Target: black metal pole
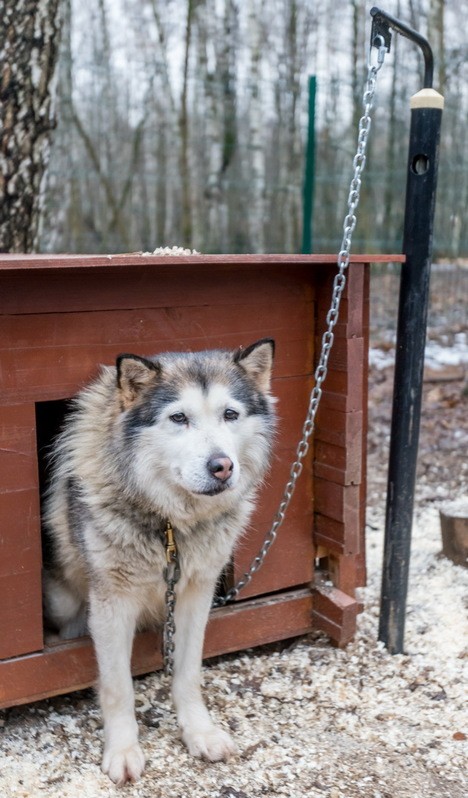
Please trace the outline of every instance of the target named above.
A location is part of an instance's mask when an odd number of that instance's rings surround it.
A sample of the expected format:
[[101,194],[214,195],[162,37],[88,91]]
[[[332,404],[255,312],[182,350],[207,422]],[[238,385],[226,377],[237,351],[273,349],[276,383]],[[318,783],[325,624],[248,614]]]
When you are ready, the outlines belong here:
[[406,257],[401,274],[389,464],[379,640],[383,641],[391,653],[401,653],[403,649],[415,482],[418,449],[430,275],[441,121],[443,105],[443,97],[431,89],[424,89],[411,99],[411,123],[408,162],[403,252]]
[[391,29],[411,40],[420,48],[424,57],[424,89],[411,98],[411,120],[407,175],[403,252],[406,257],[401,273],[388,479],[379,636],[392,654],[403,652],[417,458],[418,450],[430,276],[441,121],[444,101],[442,96],[432,89],[433,71],[433,53],[428,41],[407,25],[375,6],[370,12],[372,19],[371,46],[385,46],[389,52],[391,44]]

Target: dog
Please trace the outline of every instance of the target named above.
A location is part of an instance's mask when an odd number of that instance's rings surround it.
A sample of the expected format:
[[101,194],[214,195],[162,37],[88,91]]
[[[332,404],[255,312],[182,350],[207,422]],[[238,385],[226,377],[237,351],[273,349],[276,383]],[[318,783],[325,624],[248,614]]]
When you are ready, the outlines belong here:
[[52,450],[50,485],[46,492],[43,515],[45,531],[54,555],[44,571],[44,611],[47,625],[64,639],[91,633],[96,653],[99,675],[99,697],[104,723],[103,771],[118,785],[138,779],[144,769],[144,754],[139,746],[130,663],[134,631],[164,622],[166,586],[163,575],[166,564],[163,534],[168,521],[173,527],[182,574],[176,587],[175,636],[172,694],[183,741],[192,755],[211,761],[227,760],[237,751],[227,732],[215,726],[202,699],[200,684],[204,633],[217,582],[254,508],[255,497],[269,466],[275,427],[274,398],[269,393],[275,341],[267,338],[235,351],[211,350],[192,353],[165,353],[149,358],[133,354],[119,354],[115,367],[103,366],[97,379],[77,395]]

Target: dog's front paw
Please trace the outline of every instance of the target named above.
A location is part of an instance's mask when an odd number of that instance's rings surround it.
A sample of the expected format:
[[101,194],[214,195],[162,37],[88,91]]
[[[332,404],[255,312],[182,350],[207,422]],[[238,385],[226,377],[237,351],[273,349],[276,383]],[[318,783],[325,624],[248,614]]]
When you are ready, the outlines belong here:
[[231,737],[221,729],[214,726],[209,729],[200,731],[196,730],[183,730],[182,738],[191,755],[213,762],[222,760],[227,761],[237,753],[237,748]]
[[144,769],[145,763],[145,759],[142,751],[139,745],[137,743],[124,749],[109,748],[105,750],[102,765],[102,769],[114,783],[120,786],[129,781],[134,782],[140,777]]

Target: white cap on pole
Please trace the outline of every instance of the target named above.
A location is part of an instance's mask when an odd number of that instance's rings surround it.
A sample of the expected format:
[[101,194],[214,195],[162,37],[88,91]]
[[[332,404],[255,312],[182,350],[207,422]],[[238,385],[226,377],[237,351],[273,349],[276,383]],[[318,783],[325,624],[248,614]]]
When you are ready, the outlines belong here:
[[410,100],[410,106],[411,110],[421,108],[434,108],[443,110],[444,106],[444,97],[434,89],[430,88],[424,88],[412,96]]

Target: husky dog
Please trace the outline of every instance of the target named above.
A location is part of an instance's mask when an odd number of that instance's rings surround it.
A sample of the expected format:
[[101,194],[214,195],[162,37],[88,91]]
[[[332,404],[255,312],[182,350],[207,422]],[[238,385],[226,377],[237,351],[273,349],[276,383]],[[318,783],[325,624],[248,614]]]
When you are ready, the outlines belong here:
[[183,740],[191,754],[212,761],[227,759],[237,750],[228,734],[213,724],[201,696],[200,675],[204,632],[217,580],[250,516],[256,493],[269,464],[274,420],[270,381],[275,342],[266,338],[233,352],[220,350],[191,353],[165,353],[148,359],[131,353],[118,356],[116,367],[103,367],[99,377],[77,396],[55,445],[50,486],[45,500],[44,517],[46,533],[52,544],[53,557],[44,574],[45,621],[65,639],[91,632],[99,667],[99,695],[104,721],[105,744],[102,768],[116,784],[136,780],[144,769],[144,757],[139,745],[130,664],[134,631],[163,621],[165,612],[165,555],[163,533],[168,521],[173,527],[182,571],[177,587],[175,652],[172,693]]

